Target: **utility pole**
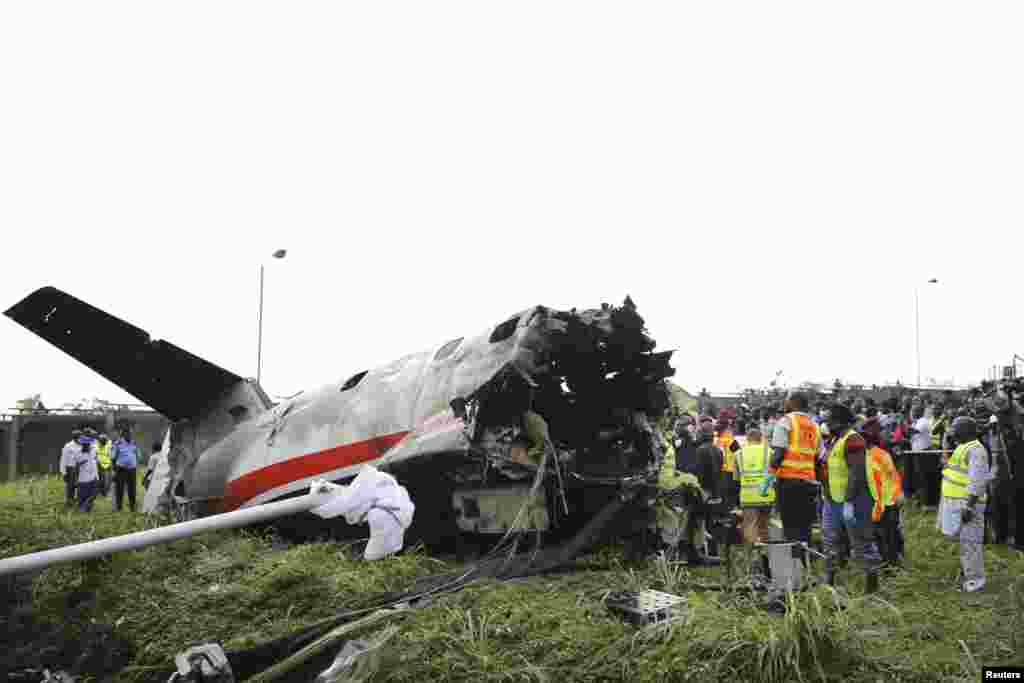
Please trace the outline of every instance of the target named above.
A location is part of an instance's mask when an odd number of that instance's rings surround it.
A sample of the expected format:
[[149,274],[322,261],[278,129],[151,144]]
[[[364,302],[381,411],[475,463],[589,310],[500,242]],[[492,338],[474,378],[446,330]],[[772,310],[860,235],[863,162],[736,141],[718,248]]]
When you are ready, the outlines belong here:
[[[261,376],[261,354],[262,344],[264,285],[264,266],[261,262],[259,274],[259,296],[258,319],[257,369],[256,378],[257,384],[259,384]],[[280,249],[272,253],[272,258],[281,259],[287,254],[286,249]]]
[[[917,367],[917,388],[921,389],[921,364],[920,341],[919,308],[919,288],[916,284],[914,289],[915,301],[915,315],[916,345]],[[933,284],[939,281],[934,278],[927,280],[927,284]]]

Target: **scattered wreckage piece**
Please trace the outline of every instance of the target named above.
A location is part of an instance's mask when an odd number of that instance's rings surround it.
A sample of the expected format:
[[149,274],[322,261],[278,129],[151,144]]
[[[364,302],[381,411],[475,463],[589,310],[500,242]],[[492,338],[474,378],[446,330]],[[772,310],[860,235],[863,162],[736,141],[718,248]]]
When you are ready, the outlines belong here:
[[347,642],[336,657],[332,665],[318,675],[313,683],[352,683],[370,680],[375,673],[379,671],[383,646],[398,632],[398,628],[394,626],[390,626],[369,639],[364,639]]
[[[259,386],[54,288],[44,286],[9,309],[5,315],[93,369],[172,420],[164,465],[154,474],[145,498],[146,512],[172,505],[182,516],[203,516],[256,506],[303,492],[316,480],[347,482],[367,463],[396,477],[408,490],[419,511],[406,536],[441,545],[473,526],[473,534],[499,534],[511,527],[513,505],[497,504],[493,490],[524,500],[540,453],[555,450],[543,499],[548,521],[538,514],[529,521],[553,538],[569,536],[582,527],[625,485],[654,481],[665,452],[654,425],[671,404],[666,379],[675,373],[668,363],[673,352],[657,352],[633,301],[580,311],[533,306],[472,337],[457,337],[433,349],[403,357],[387,365],[360,372],[273,405]],[[472,521],[476,509],[494,508],[493,519]],[[303,515],[301,523],[311,528],[320,522],[312,515]]]
[[177,669],[168,680],[168,683],[235,683],[235,677],[231,666],[221,646],[215,643],[205,643],[188,649],[176,655],[175,662]]
[[[273,681],[285,680],[295,669],[354,635],[381,624],[392,618],[404,616],[409,608],[407,604],[403,607],[378,610],[363,618],[341,625],[289,657],[261,673],[249,679],[247,683],[269,683]],[[321,675],[331,672],[332,680],[336,679],[355,661],[339,657],[331,667],[324,671]],[[385,640],[394,634],[390,633]]]
[[648,589],[638,591],[620,591],[609,593],[604,600],[606,607],[613,613],[623,618],[638,627],[675,622],[686,617],[686,598],[680,596]]

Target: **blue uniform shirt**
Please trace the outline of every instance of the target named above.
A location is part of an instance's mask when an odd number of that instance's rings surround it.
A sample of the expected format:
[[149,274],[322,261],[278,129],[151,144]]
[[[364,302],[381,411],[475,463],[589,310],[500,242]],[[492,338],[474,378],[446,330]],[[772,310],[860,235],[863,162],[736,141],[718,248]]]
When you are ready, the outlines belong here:
[[136,444],[119,438],[113,445],[113,462],[115,466],[130,468],[136,468],[138,460]]

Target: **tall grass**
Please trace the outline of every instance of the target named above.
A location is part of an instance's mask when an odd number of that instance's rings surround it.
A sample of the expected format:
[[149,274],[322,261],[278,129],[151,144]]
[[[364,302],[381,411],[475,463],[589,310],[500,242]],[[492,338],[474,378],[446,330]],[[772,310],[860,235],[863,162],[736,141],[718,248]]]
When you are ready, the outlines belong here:
[[[762,597],[748,592],[705,590],[725,580],[719,568],[690,568],[661,556],[644,565],[625,565],[619,547],[604,547],[579,560],[577,572],[508,583],[481,582],[412,612],[400,625],[375,680],[414,681],[452,680],[551,681],[855,681],[973,681],[984,664],[1024,664],[1024,558],[1004,548],[987,548],[988,591],[967,597],[952,590],[957,566],[957,547],[936,533],[933,518],[913,508],[908,516],[909,570],[883,579],[880,595],[864,597],[862,577],[855,566],[841,575],[839,588],[820,587],[788,597],[784,616],[767,612]],[[369,595],[406,588],[417,578],[457,568],[418,549],[380,562],[364,563],[350,546],[325,541],[284,548],[269,533],[241,531],[210,534],[93,562],[54,566],[19,588],[23,606],[0,612],[0,631],[14,635],[4,656],[9,663],[18,652],[40,664],[71,666],[90,630],[105,624],[129,652],[118,681],[165,681],[176,653],[197,641],[216,641],[234,649],[290,632],[365,601]],[[83,515],[63,509],[61,483],[55,476],[0,484],[0,554],[5,556],[137,530],[149,524],[141,515],[111,513],[108,499],[99,499],[94,513]],[[684,619],[637,630],[609,612],[602,602],[609,591],[647,588],[685,596]]]

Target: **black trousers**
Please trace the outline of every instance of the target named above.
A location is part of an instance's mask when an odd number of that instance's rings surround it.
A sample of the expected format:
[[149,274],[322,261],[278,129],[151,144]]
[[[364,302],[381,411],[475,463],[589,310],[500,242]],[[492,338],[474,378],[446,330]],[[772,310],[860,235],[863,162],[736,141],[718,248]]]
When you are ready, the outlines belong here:
[[785,541],[810,543],[811,528],[817,518],[817,505],[818,487],[812,482],[795,479],[778,479],[776,483],[776,506],[781,518]]
[[904,555],[904,542],[900,525],[900,511],[898,507],[890,506],[885,509],[879,524],[876,525],[877,542],[883,562],[890,565],[897,565],[901,563]]
[[920,475],[919,480],[919,490],[924,505],[934,507],[938,505],[940,500],[942,466],[937,454],[911,456],[917,459],[918,471]]
[[986,521],[991,525],[993,542],[998,545],[1005,544],[1011,534],[1011,518],[1014,513],[1014,482],[1010,480],[1005,480],[997,483],[992,489],[992,495],[986,511]]
[[129,468],[115,467],[115,502],[114,509],[119,512],[122,508],[122,504],[125,492],[127,494],[130,508],[133,513],[136,509],[136,468]]
[[74,503],[76,499],[77,489],[77,482],[78,478],[77,469],[73,467],[65,468],[64,477],[65,488],[66,504],[70,505]]
[[909,455],[905,453],[902,456],[903,471],[902,476],[903,480],[902,485],[905,497],[912,498],[917,490],[919,477],[917,462],[917,458],[923,456]]

